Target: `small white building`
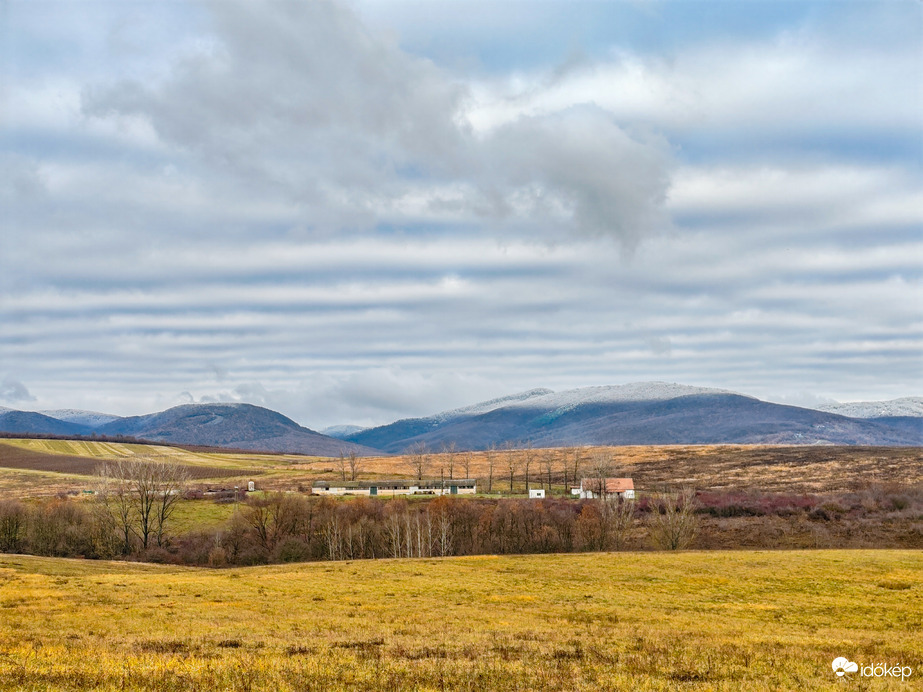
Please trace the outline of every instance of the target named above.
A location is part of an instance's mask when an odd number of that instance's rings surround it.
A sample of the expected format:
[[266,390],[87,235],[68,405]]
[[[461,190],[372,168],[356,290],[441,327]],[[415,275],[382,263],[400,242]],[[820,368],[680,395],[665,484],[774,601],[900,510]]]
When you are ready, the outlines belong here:
[[635,493],[632,478],[586,478],[581,480],[580,488],[572,488],[571,493],[583,499],[592,499],[600,497],[610,497],[615,496],[625,499],[635,499]]
[[530,488],[529,491],[529,499],[545,499],[545,490],[542,488],[538,489]]
[[358,481],[314,481],[312,488],[313,494],[332,495],[353,495],[376,496],[411,495],[443,495],[476,494],[476,479],[416,480],[397,479],[393,480]]

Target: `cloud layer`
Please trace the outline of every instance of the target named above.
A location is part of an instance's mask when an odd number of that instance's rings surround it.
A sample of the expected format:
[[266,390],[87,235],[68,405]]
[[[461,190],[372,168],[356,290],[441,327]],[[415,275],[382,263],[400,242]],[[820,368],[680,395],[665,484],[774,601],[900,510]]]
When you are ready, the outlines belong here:
[[[0,131],[0,379],[0,404],[141,413],[184,401],[241,400],[274,407],[308,425],[384,422],[538,386],[557,388],[656,379],[722,387],[780,400],[881,399],[920,393],[923,345],[920,280],[923,263],[919,84],[920,8],[912,4],[850,5],[837,12],[789,2],[762,27],[736,23],[669,36],[685,4],[578,6],[571,14],[552,2],[527,21],[501,7],[481,34],[461,20],[453,31],[396,8],[328,3],[216,4],[147,7],[93,6],[93,17],[74,17],[74,35],[60,36],[36,7],[12,4],[5,101],[12,105]],[[615,12],[640,35],[659,36],[648,44],[586,26],[585,12]],[[581,52],[551,65],[535,56],[567,54],[578,35]]]

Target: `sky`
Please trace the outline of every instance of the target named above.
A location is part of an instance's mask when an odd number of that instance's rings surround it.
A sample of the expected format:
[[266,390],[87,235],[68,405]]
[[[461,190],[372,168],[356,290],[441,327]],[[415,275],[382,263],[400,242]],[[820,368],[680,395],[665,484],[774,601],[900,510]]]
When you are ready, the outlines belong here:
[[923,1],[817,2],[504,1],[130,2],[0,0],[0,406],[31,410],[78,408],[131,416],[190,402],[241,401],[276,409],[308,427],[380,424],[538,387],[556,389],[656,380],[728,389],[783,403],[874,400],[923,395]]

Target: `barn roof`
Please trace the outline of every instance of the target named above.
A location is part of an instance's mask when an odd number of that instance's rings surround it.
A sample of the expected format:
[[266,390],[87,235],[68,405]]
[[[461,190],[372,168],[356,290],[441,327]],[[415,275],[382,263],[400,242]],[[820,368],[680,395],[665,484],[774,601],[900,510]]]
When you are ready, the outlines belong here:
[[[606,493],[622,493],[628,490],[634,490],[633,481],[631,478],[605,478],[605,489]],[[601,487],[601,481],[604,479],[596,478],[585,478],[581,480],[581,489],[594,491]]]

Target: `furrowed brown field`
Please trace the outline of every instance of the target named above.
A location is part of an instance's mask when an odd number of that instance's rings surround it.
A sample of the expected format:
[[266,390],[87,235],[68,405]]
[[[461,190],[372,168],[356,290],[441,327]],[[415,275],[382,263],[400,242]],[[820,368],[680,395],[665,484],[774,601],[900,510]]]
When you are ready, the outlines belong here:
[[365,561],[215,570],[12,556],[0,557],[0,688],[22,690],[438,690],[832,690],[844,688],[830,664],[842,655],[857,663],[911,666],[909,680],[846,678],[849,689],[919,690],[923,667],[923,553],[906,551],[725,552],[619,553]]

